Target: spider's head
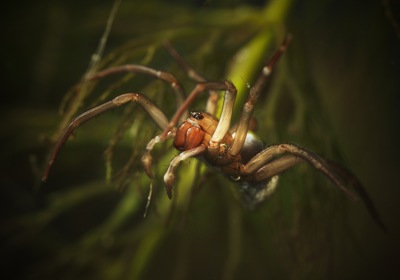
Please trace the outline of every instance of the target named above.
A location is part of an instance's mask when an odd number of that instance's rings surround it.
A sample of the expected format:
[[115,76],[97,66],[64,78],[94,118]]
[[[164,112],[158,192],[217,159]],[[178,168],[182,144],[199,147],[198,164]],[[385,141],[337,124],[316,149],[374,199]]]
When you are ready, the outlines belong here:
[[191,113],[190,111],[190,116],[187,120],[187,122],[189,122],[193,124],[194,125],[200,126],[202,130],[206,133],[210,135],[213,135],[218,124],[218,119],[214,116],[208,113],[204,112],[202,112],[192,111]]
[[201,120],[205,117],[204,116],[202,112],[197,112],[194,111],[190,112],[191,119],[192,118],[193,118],[197,120]]

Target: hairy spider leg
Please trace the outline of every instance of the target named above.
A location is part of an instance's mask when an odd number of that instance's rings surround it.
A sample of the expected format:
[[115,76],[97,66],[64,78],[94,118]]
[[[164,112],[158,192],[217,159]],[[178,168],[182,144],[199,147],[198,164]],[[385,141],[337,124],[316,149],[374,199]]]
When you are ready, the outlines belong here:
[[[187,74],[188,77],[194,81],[198,83],[205,82],[209,81],[208,80],[194,69],[178,52],[172,45],[168,40],[164,44],[165,49],[167,50],[169,54]],[[206,108],[205,112],[215,115],[217,107],[218,100],[219,94],[218,92],[214,90],[210,90],[209,93],[209,97],[207,100]]]
[[[254,85],[250,89],[248,97],[244,105],[242,110],[240,119],[236,129],[235,137],[233,141],[232,145],[228,151],[229,155],[233,157],[239,154],[244,144],[249,128],[250,123],[254,109],[254,105],[256,102],[262,90],[270,79],[273,68],[279,59],[286,50],[292,39],[292,37],[289,33],[284,39],[282,43],[279,48],[265,64]],[[222,116],[220,121],[223,121]]]
[[326,161],[333,170],[345,180],[348,185],[352,186],[355,191],[356,191],[366,207],[368,209],[371,216],[384,231],[387,232],[387,228],[380,216],[372,201],[372,200],[364,187],[354,174],[351,171],[335,162],[326,159]]
[[170,200],[172,197],[172,187],[174,183],[175,179],[175,170],[178,164],[183,161],[189,158],[197,156],[205,152],[207,148],[203,145],[198,146],[192,149],[181,152],[181,153],[172,159],[166,172],[163,179],[166,187],[166,191],[169,198]]
[[[352,186],[363,202],[371,216],[380,227],[386,232],[387,229],[367,192],[364,187],[354,174],[344,167],[330,160],[324,159],[318,155],[294,144],[280,144],[270,146],[265,149],[255,156],[246,164],[241,166],[241,175],[253,174],[254,181],[262,181],[279,174],[284,171],[301,162],[306,162],[325,175],[335,185],[339,188],[352,199],[356,201],[357,197],[345,186]],[[282,154],[284,156],[276,157]]]
[[48,165],[42,178],[43,183],[47,180],[50,170],[54,163],[59,152],[64,144],[75,129],[84,123],[97,116],[105,112],[130,102],[135,102],[140,104],[152,118],[161,129],[165,129],[168,125],[168,119],[160,109],[150,100],[144,96],[138,93],[126,93],[116,97],[112,100],[100,105],[85,112],[73,119],[57,143],[50,157]]
[[134,64],[123,65],[119,66],[111,67],[92,75],[85,79],[90,81],[99,79],[115,74],[128,72],[142,74],[150,76],[161,80],[170,84],[176,95],[176,105],[177,109],[181,107],[183,102],[186,97],[185,91],[180,82],[176,78],[176,77],[169,73],[151,68],[146,66]]
[[[323,174],[352,199],[357,200],[356,196],[348,190],[343,181],[343,179],[333,172],[325,160],[316,154],[294,144],[276,144],[268,147],[256,155],[247,163],[240,166],[240,174],[243,175],[256,174],[256,180],[264,180],[281,172],[299,162],[297,158],[301,158]],[[276,159],[275,157],[285,153],[290,154],[282,159]],[[278,161],[275,164],[274,161]]]

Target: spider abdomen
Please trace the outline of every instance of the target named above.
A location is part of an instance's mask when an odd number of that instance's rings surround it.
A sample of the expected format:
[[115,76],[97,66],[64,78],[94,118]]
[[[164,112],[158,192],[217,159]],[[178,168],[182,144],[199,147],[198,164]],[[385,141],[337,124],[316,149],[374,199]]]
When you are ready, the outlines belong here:
[[[246,136],[244,144],[242,149],[240,153],[241,157],[241,161],[246,164],[250,159],[261,151],[265,148],[265,144],[260,137],[259,137],[255,134],[253,132],[249,131]],[[235,137],[235,133],[233,133],[232,136]]]

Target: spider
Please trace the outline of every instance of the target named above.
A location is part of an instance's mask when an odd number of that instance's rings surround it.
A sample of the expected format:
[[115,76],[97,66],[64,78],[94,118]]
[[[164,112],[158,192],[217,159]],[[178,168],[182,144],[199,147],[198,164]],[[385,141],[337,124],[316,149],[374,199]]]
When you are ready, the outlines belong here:
[[[289,33],[284,39],[280,46],[266,62],[263,67],[254,84],[250,89],[239,120],[236,126],[230,129],[232,115],[237,91],[234,85],[230,81],[216,82],[210,82],[191,68],[188,64],[169,43],[164,44],[167,51],[197,84],[186,98],[184,90],[179,82],[172,74],[144,66],[131,64],[108,68],[86,79],[91,80],[99,79],[113,73],[128,72],[138,73],[154,77],[170,84],[177,96],[177,110],[170,120],[164,114],[153,102],[140,93],[124,93],[105,103],[89,110],[73,119],[55,146],[42,179],[45,182],[60,150],[73,131],[82,124],[98,115],[110,110],[131,102],[139,103],[163,132],[150,140],[142,157],[143,166],[148,176],[152,177],[151,169],[152,161],[151,151],[157,143],[173,138],[173,146],[181,152],[171,160],[163,179],[168,197],[172,199],[172,187],[175,181],[175,171],[180,162],[193,157],[202,159],[209,165],[220,170],[222,174],[238,184],[239,191],[244,202],[251,208],[255,207],[271,195],[277,186],[279,175],[286,170],[304,161],[327,177],[330,181],[352,199],[357,198],[345,185],[352,185],[365,204],[371,215],[381,227],[385,228],[370,198],[359,180],[347,169],[304,148],[292,143],[284,143],[265,146],[258,136],[252,133],[252,116],[254,108],[261,91],[270,79],[272,71],[274,67],[291,42],[292,37]],[[205,112],[198,111],[186,112],[197,96],[206,92],[210,93]],[[221,115],[219,121],[215,116],[217,95],[224,91],[224,99]],[[184,115],[189,115],[185,120]],[[177,126],[180,120],[181,124]]]

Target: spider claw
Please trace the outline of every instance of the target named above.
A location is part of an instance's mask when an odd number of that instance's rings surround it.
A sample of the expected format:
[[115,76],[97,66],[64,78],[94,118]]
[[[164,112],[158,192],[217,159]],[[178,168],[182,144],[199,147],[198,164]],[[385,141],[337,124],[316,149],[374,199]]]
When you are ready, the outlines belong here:
[[170,200],[172,199],[172,188],[170,189],[167,188],[167,195]]
[[145,171],[148,177],[151,178],[153,177],[152,174],[151,170],[148,166],[144,166]]
[[146,173],[149,178],[152,178],[151,165],[152,167],[152,157],[150,153],[148,152],[146,152],[142,157],[142,163],[144,167]]
[[170,200],[172,199],[172,185],[168,185],[166,184],[165,186],[167,195]]
[[174,176],[173,172],[169,172],[169,170],[165,173],[164,177],[164,181],[168,198],[171,199],[172,199],[172,187],[174,183],[175,179],[175,174]]

